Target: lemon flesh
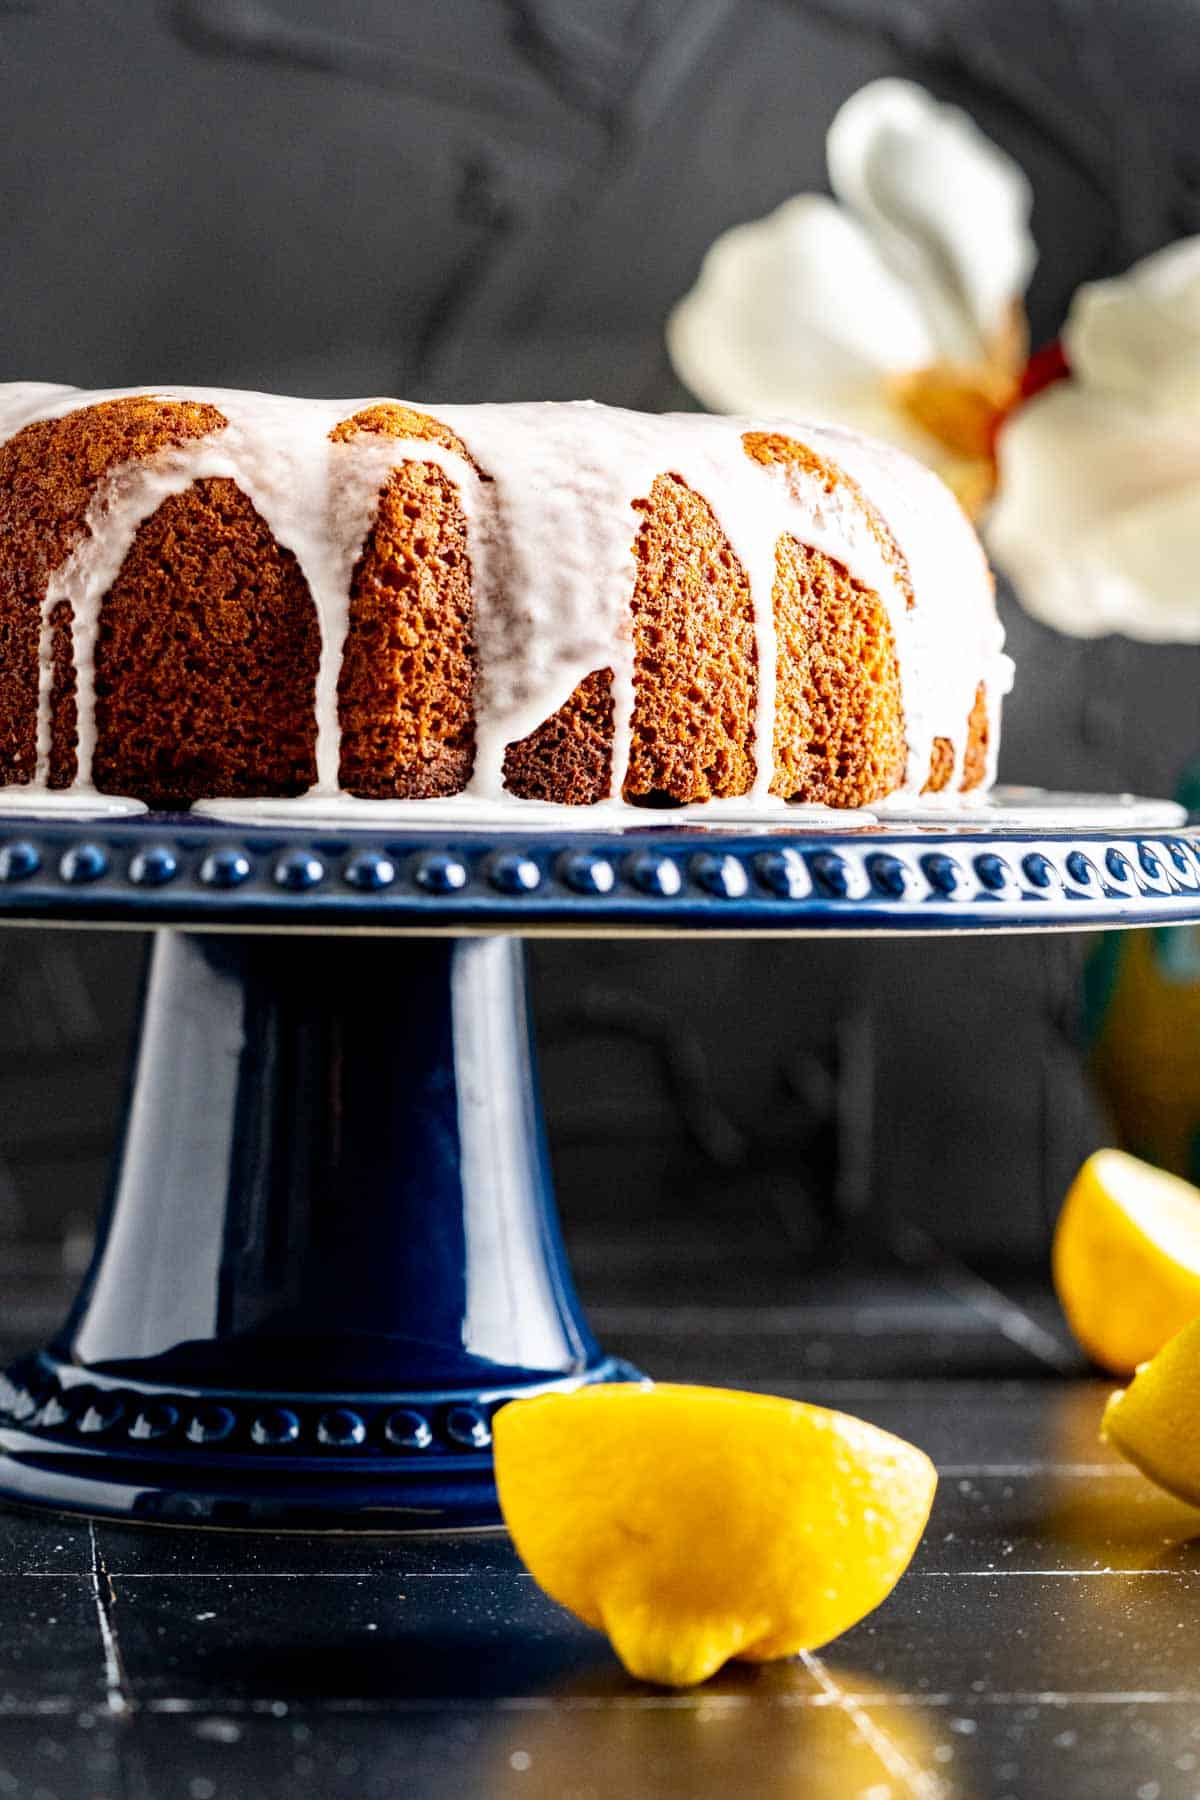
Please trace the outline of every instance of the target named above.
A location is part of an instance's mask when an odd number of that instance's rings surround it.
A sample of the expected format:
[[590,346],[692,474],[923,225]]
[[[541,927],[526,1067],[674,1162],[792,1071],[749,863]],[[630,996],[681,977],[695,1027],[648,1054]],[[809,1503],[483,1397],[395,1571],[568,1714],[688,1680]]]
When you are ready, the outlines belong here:
[[1102,1434],[1106,1441],[1164,1490],[1194,1505],[1200,1505],[1200,1369],[1200,1318],[1175,1335],[1153,1359],[1141,1368],[1128,1388],[1111,1396],[1103,1416]]
[[766,1660],[817,1647],[849,1628],[886,1598],[908,1565],[926,1524],[936,1485],[935,1469],[921,1450],[861,1420],[787,1399],[696,1386],[615,1384],[517,1401],[501,1409],[494,1422],[496,1475],[502,1512],[519,1554],[542,1589],[588,1624],[606,1631],[629,1673],[670,1687],[700,1683],[731,1658]]
[[1116,1374],[1130,1374],[1200,1313],[1200,1188],[1117,1150],[1101,1150],[1087,1160],[1068,1193],[1055,1232],[1052,1262],[1055,1288],[1074,1335],[1093,1361]]

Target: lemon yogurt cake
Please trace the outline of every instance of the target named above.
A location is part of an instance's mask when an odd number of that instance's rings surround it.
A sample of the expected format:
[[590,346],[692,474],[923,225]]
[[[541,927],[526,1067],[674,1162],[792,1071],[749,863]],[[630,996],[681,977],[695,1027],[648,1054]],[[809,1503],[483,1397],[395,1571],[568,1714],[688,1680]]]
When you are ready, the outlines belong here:
[[28,382],[0,389],[0,804],[120,798],[168,809],[203,801],[446,802],[463,795],[508,810],[540,802],[661,806],[730,801],[753,813],[794,801],[848,809],[898,794],[955,794],[991,783],[1001,699],[1011,680],[989,571],[975,532],[938,478],[900,452],[831,426],[692,415],[642,415],[587,403],[416,407],[388,399],[340,402],[177,387],[94,392]]

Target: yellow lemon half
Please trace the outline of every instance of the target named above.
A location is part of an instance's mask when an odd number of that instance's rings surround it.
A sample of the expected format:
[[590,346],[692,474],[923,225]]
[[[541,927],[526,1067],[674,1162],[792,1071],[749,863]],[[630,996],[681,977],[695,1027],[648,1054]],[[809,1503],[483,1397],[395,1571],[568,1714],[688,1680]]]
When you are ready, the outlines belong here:
[[1200,1503],[1200,1323],[1196,1319],[1170,1340],[1151,1361],[1144,1365],[1128,1388],[1111,1396],[1103,1416],[1102,1435],[1114,1448],[1164,1490],[1196,1506]]
[[1200,1188],[1123,1152],[1103,1149],[1088,1159],[1071,1186],[1057,1224],[1053,1248],[1053,1282],[1073,1333],[1094,1361],[1116,1374],[1129,1374],[1158,1351],[1181,1328],[1200,1315]]
[[700,1387],[614,1384],[513,1402],[495,1420],[495,1463],[501,1507],[518,1552],[543,1590],[587,1623],[606,1631],[627,1670],[636,1677],[674,1687],[703,1681],[731,1657],[764,1661],[818,1646],[850,1627],[887,1597],[909,1562],[926,1524],[937,1481],[933,1466],[921,1450],[861,1420],[789,1399]]

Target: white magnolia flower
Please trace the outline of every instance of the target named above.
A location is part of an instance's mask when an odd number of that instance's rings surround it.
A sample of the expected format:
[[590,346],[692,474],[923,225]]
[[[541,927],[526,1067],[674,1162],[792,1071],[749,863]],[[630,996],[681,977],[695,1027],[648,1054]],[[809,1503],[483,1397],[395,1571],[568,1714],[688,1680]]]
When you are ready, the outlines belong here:
[[1031,613],[1064,631],[1088,636],[1115,631],[1152,641],[1200,641],[1200,237],[1192,237],[1153,254],[1119,278],[1082,286],[1074,298],[1063,337],[1068,374],[1014,412],[998,437],[1000,493],[988,524],[988,544]]
[[827,137],[827,168],[836,199],[801,193],[765,218],[730,229],[708,250],[695,286],[669,316],[666,339],[677,372],[699,399],[715,411],[830,418],[899,443],[945,473],[990,456],[996,417],[1013,399],[1025,351],[1022,297],[1036,256],[1028,225],[1032,196],[1024,173],[961,112],[906,81],[885,78],[860,89],[837,113]]

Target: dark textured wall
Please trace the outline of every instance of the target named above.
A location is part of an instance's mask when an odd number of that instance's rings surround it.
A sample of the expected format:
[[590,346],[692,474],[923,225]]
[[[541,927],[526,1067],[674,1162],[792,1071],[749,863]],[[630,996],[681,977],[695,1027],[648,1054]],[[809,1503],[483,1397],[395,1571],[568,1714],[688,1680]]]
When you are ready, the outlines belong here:
[[[108,384],[174,379],[313,393],[395,392],[417,400],[592,397],[647,408],[690,404],[667,366],[661,322],[717,231],[823,179],[823,134],[840,99],[873,75],[904,71],[966,106],[1031,172],[1042,260],[1030,298],[1036,339],[1054,334],[1073,286],[1200,225],[1194,122],[1200,43],[1195,0],[416,0],[107,0],[0,0],[0,375]],[[1071,1040],[1079,945],[994,941],[971,944],[542,946],[534,956],[552,1128],[567,1206],[700,1204],[784,1208],[801,1233],[831,1204],[861,1214],[868,1239],[887,1218],[926,1218],[979,1251],[1033,1251],[1074,1160],[1102,1131]],[[89,1216],[109,1135],[140,950],[133,940],[9,933],[1,942],[0,1223],[44,1236]],[[1186,753],[1200,748],[1200,652],[1059,640],[1004,600],[1019,677],[1006,725],[1002,773],[1048,785],[1169,790]]]

